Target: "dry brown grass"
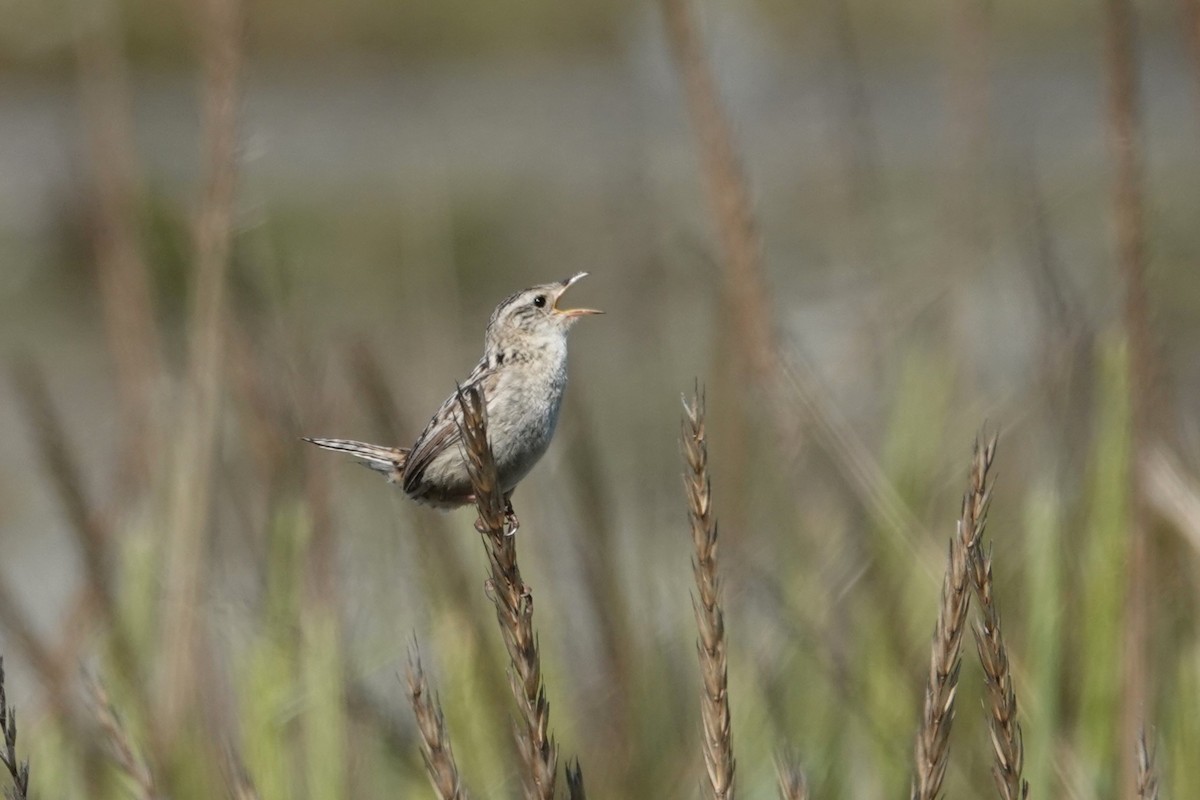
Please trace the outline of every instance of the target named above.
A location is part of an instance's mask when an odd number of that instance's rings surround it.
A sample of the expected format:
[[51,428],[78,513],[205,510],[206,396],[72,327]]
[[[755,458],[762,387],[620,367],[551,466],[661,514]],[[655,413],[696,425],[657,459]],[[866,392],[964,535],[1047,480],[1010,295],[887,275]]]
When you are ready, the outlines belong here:
[[554,800],[557,773],[557,748],[549,729],[549,706],[543,681],[538,640],[532,624],[533,594],[521,577],[516,551],[516,539],[506,520],[505,505],[487,433],[486,405],[481,393],[473,388],[460,391],[461,429],[479,517],[477,528],[481,533],[490,565],[490,577],[487,586],[488,595],[495,607],[502,635],[510,660],[510,684],[521,718],[516,732],[524,771],[525,795],[532,800]]
[[3,658],[0,656],[0,733],[2,733],[4,746],[0,753],[0,761],[6,768],[12,780],[13,789],[5,794],[15,800],[26,800],[29,790],[29,779],[30,769],[28,761],[21,761],[16,754],[17,734],[15,708],[8,706],[4,677]]
[[161,796],[152,772],[138,752],[108,694],[99,681],[93,678],[86,678],[86,686],[92,713],[104,736],[103,744],[111,760],[130,781],[135,797],[139,800],[151,800]]
[[737,155],[732,129],[721,105],[713,76],[687,0],[661,0],[668,41],[684,84],[685,98],[700,149],[701,171],[724,257],[726,293],[735,316],[738,343],[751,376],[761,384],[768,384],[777,370],[778,358],[771,314],[761,312],[769,305],[763,266],[761,239],[749,192],[748,183]]
[[231,800],[260,800],[260,796],[247,768],[236,751],[231,748],[227,748],[225,763],[225,779]]
[[724,800],[734,797],[735,760],[733,756],[729,702],[725,628],[717,563],[718,525],[712,513],[703,395],[698,389],[690,403],[685,401],[682,440],[686,468],[684,481],[694,553],[693,570],[697,593],[693,598],[693,607],[699,633],[697,644],[703,687],[701,713],[703,728],[703,753],[712,797]]
[[924,571],[916,541],[922,527],[854,427],[847,421],[809,362],[797,353],[785,353],[775,327],[759,225],[751,200],[750,182],[740,160],[733,129],[722,104],[713,74],[688,0],[661,0],[668,40],[683,86],[691,123],[698,142],[701,171],[723,258],[724,297],[736,330],[734,340],[742,365],[758,394],[756,401],[766,409],[780,441],[800,443],[805,426],[812,426],[817,440],[833,459],[846,480],[914,556],[914,561]]
[[83,586],[74,602],[72,625],[68,626],[64,642],[58,647],[41,642],[15,606],[6,602],[0,615],[39,671],[39,676],[50,691],[52,703],[61,719],[68,713],[67,685],[86,632],[97,622],[109,631],[112,657],[141,711],[148,709],[143,666],[136,657],[135,646],[120,619],[113,576],[113,535],[108,521],[87,494],[82,469],[72,448],[70,436],[60,418],[41,370],[30,362],[18,361],[13,370],[13,380],[46,474],[57,496],[83,567]]
[[963,519],[973,519],[975,526],[968,539],[971,580],[979,603],[980,622],[973,630],[986,685],[985,705],[994,753],[993,777],[1002,800],[1021,800],[1028,796],[1029,787],[1022,777],[1024,754],[1021,728],[1017,721],[1017,707],[1007,649],[1001,630],[999,612],[994,598],[991,553],[983,550],[982,537],[991,495],[988,473],[995,455],[997,439],[993,437],[982,446],[976,441],[970,474],[970,487],[964,498]]
[[584,785],[582,769],[577,759],[567,763],[565,774],[568,788],[568,796],[569,800],[586,800],[586,793]]
[[1136,770],[1136,780],[1137,796],[1139,800],[1158,800],[1159,792],[1158,777],[1155,762],[1156,748],[1148,743],[1144,726],[1139,733],[1137,749]]
[[775,761],[779,792],[780,800],[808,800],[809,796],[807,777],[797,758],[791,755],[782,753],[777,756]]
[[205,183],[195,224],[195,258],[189,321],[186,386],[181,400],[173,479],[169,494],[168,530],[171,540],[166,567],[162,636],[166,662],[160,706],[161,738],[169,743],[180,730],[192,706],[205,631],[196,610],[206,575],[212,480],[216,459],[216,439],[221,417],[222,366],[225,354],[227,276],[233,237],[233,208],[237,174],[238,114],[242,70],[243,9],[239,0],[207,0],[194,5],[202,68],[202,116]]
[[133,102],[116,3],[102,2],[74,5],[81,29],[75,41],[80,106],[88,148],[87,166],[91,174],[90,211],[94,216],[91,233],[94,245],[96,283],[102,306],[105,340],[115,370],[118,414],[121,423],[120,494],[127,495],[153,475],[152,457],[156,454],[154,416],[155,383],[162,374],[162,345],[155,314],[154,300],[138,223],[138,205],[143,199],[134,135]]
[[[1127,753],[1136,748],[1147,698],[1151,696],[1148,658],[1152,610],[1150,606],[1155,573],[1149,540],[1152,517],[1147,495],[1145,460],[1150,454],[1158,421],[1164,418],[1159,387],[1158,355],[1151,328],[1147,269],[1141,101],[1138,82],[1134,8],[1129,0],[1108,0],[1105,4],[1106,36],[1105,59],[1108,88],[1107,130],[1115,174],[1112,190],[1112,218],[1117,265],[1124,286],[1123,327],[1130,354],[1129,398],[1131,417],[1128,472],[1130,483],[1130,511],[1128,549],[1129,575],[1124,608],[1124,646],[1121,695],[1120,750]],[[1127,758],[1120,759],[1118,792],[1125,798],[1134,794],[1136,779]]]
[[930,665],[921,721],[917,736],[915,750],[916,770],[910,795],[915,800],[934,800],[938,797],[948,763],[950,734],[955,714],[955,700],[961,664],[961,642],[970,603],[970,585],[969,564],[971,543],[980,529],[980,514],[986,510],[986,496],[978,494],[974,480],[965,496],[956,534],[951,538],[937,621],[932,641]]
[[421,739],[420,750],[431,783],[440,800],[465,800],[469,796],[461,780],[445,724],[444,716],[437,696],[430,691],[421,663],[419,653],[414,645],[410,652],[406,679],[409,698]]

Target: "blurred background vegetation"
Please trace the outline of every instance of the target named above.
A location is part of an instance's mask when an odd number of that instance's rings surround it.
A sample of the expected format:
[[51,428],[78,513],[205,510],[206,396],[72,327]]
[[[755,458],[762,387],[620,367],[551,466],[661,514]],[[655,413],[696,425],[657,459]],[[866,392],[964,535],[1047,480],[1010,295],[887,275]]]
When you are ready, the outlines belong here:
[[[253,0],[240,23],[221,21],[226,2],[6,0],[0,15],[0,345],[10,368],[0,375],[0,643],[37,797],[208,797],[251,782],[261,798],[429,797],[400,671],[414,635],[443,704],[461,770],[477,797],[517,794],[504,653],[483,588],[486,563],[468,510],[447,515],[417,507],[365,471],[301,448],[301,434],[408,443],[477,357],[490,308],[513,289],[589,270],[573,302],[607,310],[572,333],[571,385],[555,446],[516,495],[524,575],[534,590],[552,725],[565,755],[579,756],[593,797],[693,797],[703,773],[688,538],[678,450],[679,397],[698,377],[707,387],[739,788],[746,797],[773,796],[776,752],[798,752],[815,797],[883,798],[906,791],[948,538],[953,534],[973,437],[984,419],[1002,432],[990,531],[1034,797],[1115,798],[1132,759],[1121,714],[1131,598],[1144,597],[1147,626],[1142,707],[1168,797],[1200,797],[1200,652],[1197,568],[1200,544],[1200,19],[1194,0],[1135,4],[1150,348],[1131,338],[1116,236],[1105,4],[1021,2],[700,2],[695,9],[750,183],[763,243],[767,300],[752,309],[776,335],[795,393],[765,397],[748,377],[736,283],[731,285],[659,7],[649,2]],[[947,794],[968,798],[992,792],[979,665],[965,658]],[[222,95],[237,89],[235,147],[221,147]],[[1150,572],[1131,581],[1131,531],[1146,539]],[[102,683],[119,723],[79,677],[81,668]],[[134,766],[107,752],[125,735]]]

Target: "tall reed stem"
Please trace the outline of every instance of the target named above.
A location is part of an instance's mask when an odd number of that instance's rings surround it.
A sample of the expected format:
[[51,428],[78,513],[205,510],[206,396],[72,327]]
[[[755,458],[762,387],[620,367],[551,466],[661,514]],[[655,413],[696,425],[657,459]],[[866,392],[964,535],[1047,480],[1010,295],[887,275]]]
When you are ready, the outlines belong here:
[[[1130,507],[1128,553],[1128,581],[1124,611],[1124,637],[1119,754],[1135,751],[1151,689],[1147,654],[1150,643],[1150,589],[1154,581],[1154,570],[1148,540],[1151,514],[1147,498],[1145,461],[1152,447],[1159,402],[1157,360],[1151,330],[1145,242],[1145,210],[1143,198],[1142,125],[1137,73],[1136,19],[1130,0],[1106,0],[1106,62],[1108,78],[1108,132],[1115,171],[1112,199],[1113,220],[1119,273],[1124,283],[1123,323],[1130,353],[1131,442],[1128,469],[1130,485]],[[1121,756],[1118,789],[1121,797],[1133,796],[1137,779],[1128,759]]]
[[517,739],[524,768],[525,796],[531,800],[554,800],[557,772],[557,747],[549,730],[549,706],[542,677],[538,640],[532,624],[533,602],[532,592],[522,579],[517,560],[516,539],[506,520],[506,506],[487,432],[486,405],[480,390],[469,388],[459,392],[460,426],[479,518],[476,527],[480,531],[489,560],[490,578],[487,585],[488,595],[495,606],[501,633],[510,658],[510,684],[521,718],[517,731]]
[[979,602],[980,623],[973,630],[977,651],[983,670],[986,686],[985,705],[994,753],[993,777],[1002,800],[1024,800],[1028,795],[1028,784],[1022,779],[1023,761],[1023,742],[1021,729],[1017,721],[1017,709],[1007,648],[1001,630],[999,612],[994,599],[991,554],[983,550],[982,539],[991,493],[988,474],[995,455],[997,438],[993,436],[982,448],[976,440],[970,474],[970,486],[963,499],[964,507],[963,518],[972,518],[976,527],[968,538],[970,573],[975,595]]
[[419,653],[414,646],[411,651],[406,675],[409,697],[421,738],[421,753],[429,779],[440,800],[467,800],[468,794],[461,781],[438,698],[430,690],[421,663]]
[[932,640],[930,665],[921,721],[917,736],[915,750],[916,770],[910,794],[912,800],[935,800],[939,795],[948,762],[950,734],[955,715],[955,701],[961,663],[961,642],[970,603],[970,551],[980,531],[987,504],[987,496],[976,491],[976,484],[974,478],[965,496],[956,534],[951,538],[936,626]]
[[697,648],[703,685],[701,712],[703,727],[703,753],[712,797],[718,800],[731,800],[735,795],[734,787],[735,760],[733,756],[728,686],[725,630],[717,565],[718,526],[711,509],[711,487],[708,469],[704,397],[698,390],[689,404],[685,400],[682,439],[686,469],[684,480],[694,552],[692,564],[696,588],[693,607],[699,633]]
[[15,800],[26,800],[28,795],[30,770],[28,761],[20,761],[16,755],[17,733],[15,709],[8,705],[5,687],[3,661],[0,656],[0,735],[3,739],[3,746],[0,750],[0,763],[6,768],[13,782],[13,787],[11,797]]

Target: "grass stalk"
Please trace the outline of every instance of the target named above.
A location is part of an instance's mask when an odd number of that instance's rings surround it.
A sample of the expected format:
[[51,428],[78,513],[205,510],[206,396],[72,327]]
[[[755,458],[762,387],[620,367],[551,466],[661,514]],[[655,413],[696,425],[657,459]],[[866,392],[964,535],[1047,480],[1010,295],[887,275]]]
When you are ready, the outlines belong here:
[[21,761],[16,754],[17,732],[15,709],[8,705],[5,687],[5,676],[2,657],[0,657],[0,731],[3,737],[3,748],[0,752],[0,761],[9,773],[13,784],[11,791],[5,794],[13,800],[26,800],[29,792],[29,781],[30,769],[28,761]]
[[[1108,131],[1115,172],[1112,201],[1118,267],[1124,286],[1123,325],[1131,356],[1130,392],[1131,438],[1129,476],[1131,493],[1128,550],[1129,577],[1123,617],[1123,652],[1119,753],[1129,753],[1137,746],[1142,716],[1150,695],[1148,653],[1150,642],[1150,588],[1154,583],[1154,572],[1148,538],[1152,519],[1145,491],[1146,476],[1143,462],[1149,452],[1159,404],[1156,355],[1150,326],[1146,252],[1145,209],[1143,194],[1144,171],[1141,148],[1142,125],[1137,73],[1136,22],[1131,0],[1106,0],[1106,62],[1108,82]],[[1127,797],[1133,794],[1136,781],[1127,758],[1120,758],[1119,793]]]
[[843,416],[810,364],[794,356],[784,358],[774,326],[759,226],[750,198],[749,182],[739,159],[732,128],[722,106],[707,57],[687,0],[661,0],[668,41],[684,86],[685,98],[700,151],[701,171],[724,258],[725,292],[741,353],[740,362],[747,365],[748,375],[768,397],[772,422],[781,441],[799,441],[804,424],[815,423],[817,437],[855,491],[896,536],[921,570],[925,568],[916,543],[921,525],[886,476],[852,425]]
[[406,678],[409,699],[421,738],[420,751],[430,781],[440,800],[466,800],[469,796],[460,778],[439,700],[430,690],[421,664],[419,652],[414,645],[410,652]]
[[112,761],[131,782],[136,800],[152,800],[160,795],[152,772],[138,753],[105,689],[95,677],[85,678],[91,710],[96,721],[104,734],[107,753]]
[[807,777],[798,760],[794,756],[782,753],[776,756],[775,762],[780,800],[808,800],[809,796]]
[[961,664],[961,642],[970,603],[970,550],[982,527],[982,517],[986,514],[988,495],[982,482],[977,483],[972,473],[971,484],[964,497],[956,534],[951,538],[936,626],[932,640],[929,674],[915,749],[916,770],[910,794],[912,800],[935,800],[939,795],[948,763],[950,733],[955,715],[954,707]]
[[206,544],[219,415],[225,322],[226,276],[232,245],[232,219],[237,170],[237,113],[241,72],[242,10],[240,0],[206,0],[195,5],[204,78],[202,89],[203,145],[206,165],[205,185],[195,228],[194,292],[188,331],[188,372],[177,458],[173,466],[169,519],[171,538],[167,554],[163,624],[163,650],[167,653],[162,714],[167,741],[173,738],[191,704],[202,631],[198,609],[206,562]]
[[994,754],[993,777],[1002,800],[1024,800],[1028,795],[1028,783],[1023,780],[1024,753],[1021,728],[1017,722],[1017,709],[1007,648],[1001,631],[999,611],[995,603],[991,554],[983,549],[982,540],[991,493],[988,476],[995,454],[998,439],[994,436],[982,446],[976,440],[970,473],[970,487],[964,498],[963,519],[972,519],[976,528],[970,532],[967,540],[971,580],[979,606],[980,622],[973,630],[977,651],[983,670],[986,686],[986,706]]
[[1136,784],[1138,800],[1158,800],[1159,792],[1158,776],[1155,762],[1156,748],[1148,743],[1144,725],[1139,732],[1136,756]]
[[68,444],[70,440],[52,401],[42,371],[30,361],[17,361],[12,370],[13,379],[44,465],[78,545],[88,586],[105,617],[110,621],[116,617],[115,592],[111,575],[109,545],[111,534],[107,522],[87,497],[81,470]]
[[568,796],[569,800],[586,800],[586,794],[583,777],[582,769],[577,759],[567,763],[565,773],[568,789]]
[[703,728],[703,753],[712,796],[718,800],[731,800],[735,795],[735,762],[732,747],[725,630],[717,565],[718,526],[711,507],[711,488],[705,427],[705,405],[703,395],[698,389],[690,403],[685,400],[682,439],[686,469],[684,480],[694,552],[692,564],[697,593],[693,598],[693,607],[699,632],[697,647],[703,686],[701,713]]
[[[70,437],[59,417],[40,369],[31,362],[18,361],[13,370],[13,380],[37,444],[38,450],[67,519],[83,564],[84,585],[83,594],[77,606],[80,627],[86,627],[98,610],[101,622],[109,629],[111,653],[118,671],[136,701],[138,711],[149,717],[150,705],[143,678],[145,671],[128,627],[119,612],[113,567],[114,556],[113,535],[108,522],[87,496],[82,471],[68,444]],[[25,644],[31,657],[42,672],[41,677],[52,690],[54,703],[60,711],[66,707],[64,687],[70,667],[36,640],[31,629],[25,631],[18,618],[9,626],[18,632],[17,641]],[[15,605],[6,604],[0,618],[18,617]]]
[[778,361],[771,314],[763,313],[769,306],[764,273],[761,240],[749,193],[748,183],[737,155],[732,129],[720,102],[716,85],[687,0],[661,0],[668,41],[684,85],[686,102],[699,143],[702,173],[724,257],[726,291],[734,316],[745,361],[755,379],[762,384],[768,384]]
[[521,718],[516,735],[524,768],[525,796],[531,800],[553,800],[555,793],[558,751],[549,727],[549,706],[543,681],[538,640],[532,624],[533,595],[521,577],[515,548],[516,539],[506,520],[506,503],[500,486],[494,458],[487,434],[486,406],[482,394],[474,388],[459,391],[460,423],[466,458],[479,517],[476,527],[481,533],[491,570],[486,592],[495,607],[501,632],[510,660],[509,680]]
[[227,746],[224,761],[225,782],[231,800],[260,800],[261,796],[240,755],[232,746]]
[[81,30],[75,38],[80,104],[86,132],[93,195],[95,267],[107,346],[115,369],[118,413],[122,430],[120,482],[123,495],[152,475],[152,462],[156,449],[153,442],[153,386],[162,374],[162,349],[147,265],[141,246],[137,207],[141,190],[133,130],[131,89],[121,48],[120,23],[115,2],[76,2]]

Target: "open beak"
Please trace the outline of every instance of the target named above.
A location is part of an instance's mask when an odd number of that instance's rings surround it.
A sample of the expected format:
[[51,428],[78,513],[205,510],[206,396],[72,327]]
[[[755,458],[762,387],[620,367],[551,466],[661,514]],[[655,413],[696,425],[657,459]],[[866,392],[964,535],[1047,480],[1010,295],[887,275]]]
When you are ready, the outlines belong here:
[[562,281],[562,287],[555,296],[553,310],[555,313],[565,317],[577,317],[587,315],[603,314],[604,312],[599,310],[582,308],[570,309],[560,309],[557,305],[558,301],[570,286],[587,275],[589,273],[581,272],[573,276]]

